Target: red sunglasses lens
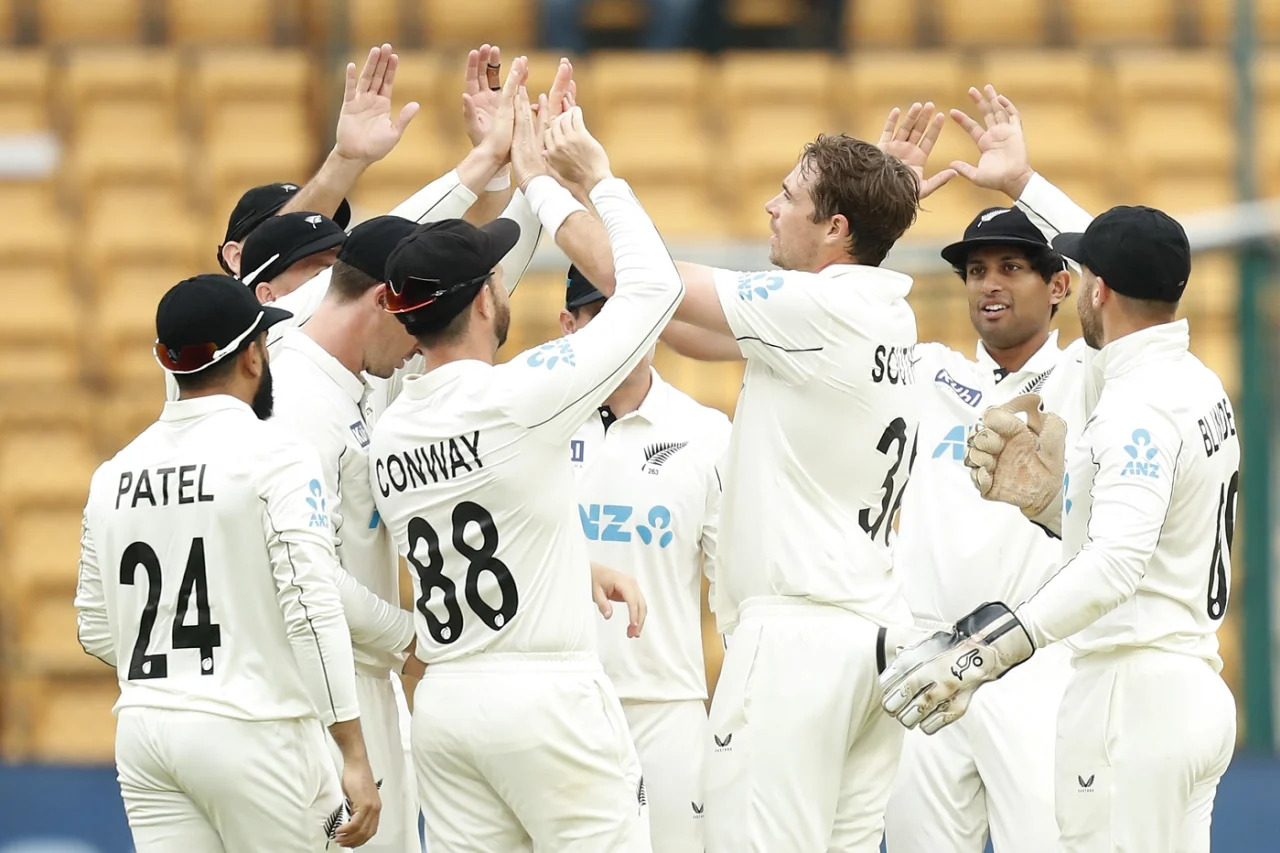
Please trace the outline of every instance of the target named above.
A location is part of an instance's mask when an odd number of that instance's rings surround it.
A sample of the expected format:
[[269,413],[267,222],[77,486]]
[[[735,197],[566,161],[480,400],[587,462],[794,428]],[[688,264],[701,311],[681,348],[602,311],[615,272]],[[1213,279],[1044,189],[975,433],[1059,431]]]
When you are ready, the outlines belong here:
[[189,345],[176,349],[169,348],[157,342],[154,349],[157,359],[166,369],[176,372],[189,372],[201,369],[211,363],[219,347],[214,343],[208,343]]

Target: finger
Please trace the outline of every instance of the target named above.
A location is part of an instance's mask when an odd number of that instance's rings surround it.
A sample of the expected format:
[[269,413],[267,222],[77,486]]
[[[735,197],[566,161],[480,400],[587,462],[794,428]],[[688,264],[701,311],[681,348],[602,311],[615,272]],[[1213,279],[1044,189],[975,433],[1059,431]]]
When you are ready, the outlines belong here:
[[346,68],[343,99],[344,103],[350,101],[354,98],[357,84],[357,73],[355,63],[348,63]]
[[390,61],[391,49],[390,45],[384,43],[379,50],[377,61],[370,80],[369,90],[375,94],[380,92],[386,72],[388,66]]
[[373,74],[380,58],[380,47],[375,47],[370,49],[369,53],[359,75],[357,92],[361,93],[369,90]]
[[920,193],[922,199],[932,194],[955,178],[957,174],[956,170],[952,169],[945,169],[922,182]]
[[964,465],[970,468],[984,470],[989,472],[994,470],[997,466],[997,461],[996,457],[985,451],[980,449],[974,448],[967,453],[964,459]]
[[960,175],[973,182],[976,182],[978,171],[976,166],[967,163],[963,161],[952,161],[949,167]]
[[908,142],[912,144],[918,144],[924,136],[927,131],[936,111],[935,105],[931,102],[926,102],[922,107],[911,127],[908,137]]
[[569,107],[570,108],[577,105],[576,101],[577,91],[577,84],[576,80],[571,79],[568,90],[567,96],[566,96]]
[[[981,432],[1001,436],[1006,442],[1025,431],[1030,432],[1030,428],[1026,419],[1031,416],[1025,413],[1020,418],[1019,413],[1000,407],[995,407],[987,411],[983,418],[984,428]],[[979,443],[979,436],[975,434],[974,447],[982,447]]]
[[974,98],[979,110],[984,124],[989,130],[995,123],[992,105],[980,91],[971,87],[970,92],[971,98]]
[[992,84],[985,85],[985,92],[987,100],[992,105],[992,112],[994,121],[998,124],[1009,124],[1009,116],[1000,101],[998,94]]
[[420,104],[417,102],[408,102],[401,110],[394,126],[398,135],[402,135],[411,121],[420,112]]
[[464,92],[471,93],[479,92],[479,70],[480,66],[478,50],[473,49],[468,53],[467,63],[464,75]]
[[882,148],[892,140],[901,112],[898,107],[894,107],[890,111],[888,115],[881,135],[876,146]]
[[970,477],[971,481],[982,497],[986,498],[993,484],[993,477],[991,471],[986,468],[975,468],[970,471]]
[[502,88],[500,52],[496,46],[490,49],[487,61],[484,70],[487,88],[491,90],[496,90]]
[[462,96],[464,112],[464,121],[470,127],[477,119],[477,109],[474,99],[471,94],[464,92]]
[[592,592],[593,600],[602,616],[606,619],[610,618],[612,614],[612,605],[609,600],[605,589],[599,584],[593,582],[592,587]]
[[397,54],[392,53],[390,57],[380,93],[389,99],[392,97],[393,85],[398,67],[399,59]]
[[1021,128],[1021,121],[1020,114],[1015,105],[1006,97],[1001,94],[998,98],[999,103],[1003,106],[1009,117],[1010,123],[1017,127]]
[[574,107],[569,114],[571,121],[571,125],[574,131],[578,133],[587,133],[583,112],[580,107]]
[[545,129],[550,113],[550,103],[547,94],[540,94],[538,99],[537,110],[537,119],[538,117],[537,129],[541,130]]
[[1000,433],[990,428],[985,428],[975,433],[971,451],[976,463],[978,459],[976,454],[980,452],[997,456],[1002,453],[1007,443],[1006,438]]
[[905,141],[909,140],[911,130],[924,107],[921,103],[915,102],[908,109],[905,117],[894,133],[893,139],[899,141]]
[[984,133],[982,126],[974,119],[967,114],[959,110],[953,109],[950,112],[951,117],[971,138],[976,144],[980,144]]
[[919,142],[919,146],[922,152],[927,156],[933,149],[945,124],[945,114],[938,112],[929,121]]
[[626,600],[629,616],[628,636],[632,638],[639,638],[647,613],[647,605],[637,584],[631,583]]

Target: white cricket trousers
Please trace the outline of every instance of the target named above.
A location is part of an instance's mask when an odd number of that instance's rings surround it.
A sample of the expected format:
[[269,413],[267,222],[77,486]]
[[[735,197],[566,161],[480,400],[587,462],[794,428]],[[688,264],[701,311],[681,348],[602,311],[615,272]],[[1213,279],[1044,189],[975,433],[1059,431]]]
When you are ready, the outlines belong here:
[[982,853],[989,836],[996,853],[1052,853],[1058,849],[1058,831],[1054,808],[1054,774],[1058,708],[1071,673],[1070,650],[1059,643],[1037,651],[1029,661],[977,691],[964,717],[930,736],[918,729],[907,732],[900,763],[886,813],[886,844],[888,853]]
[[[357,667],[356,688],[362,731],[370,764],[375,780],[382,781],[379,791],[382,806],[376,835],[360,849],[369,853],[420,853],[421,846],[418,834],[418,806],[414,781],[401,736],[401,704],[388,673],[379,677]],[[339,774],[343,766],[341,754],[332,738],[328,738],[330,754]]]
[[748,599],[728,647],[710,713],[711,735],[705,775],[705,836],[707,853],[878,853],[883,830],[883,815],[900,754],[904,729],[882,709],[877,666],[878,626],[849,610],[796,598]]
[[1203,659],[1146,648],[1078,657],[1059,712],[1056,769],[1056,810],[1063,853],[1207,853],[1210,849],[1210,823],[1216,788],[1232,757],[1236,733],[1235,699],[1218,673]]
[[340,783],[328,754],[321,724],[317,719],[261,721],[243,721],[200,712],[128,707],[118,713],[115,755],[122,796],[137,853],[314,853],[328,849],[324,823],[341,802]]
[[622,706],[643,772],[648,803],[652,847],[658,853],[704,853],[702,821],[705,807],[702,789],[702,774],[708,731],[706,706],[702,700],[661,702],[624,702]]
[[429,853],[651,853],[643,777],[621,705],[594,652],[566,654],[482,654],[430,665],[415,691],[412,724],[413,751]]

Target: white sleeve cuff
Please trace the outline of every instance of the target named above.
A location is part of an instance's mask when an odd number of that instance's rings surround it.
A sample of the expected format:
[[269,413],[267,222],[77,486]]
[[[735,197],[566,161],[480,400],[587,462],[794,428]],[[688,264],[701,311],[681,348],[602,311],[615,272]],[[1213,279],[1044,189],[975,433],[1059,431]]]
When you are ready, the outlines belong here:
[[571,193],[554,179],[546,175],[540,175],[530,180],[524,191],[525,198],[530,207],[553,238],[563,223],[572,214],[580,211],[585,212],[586,208],[573,197]]

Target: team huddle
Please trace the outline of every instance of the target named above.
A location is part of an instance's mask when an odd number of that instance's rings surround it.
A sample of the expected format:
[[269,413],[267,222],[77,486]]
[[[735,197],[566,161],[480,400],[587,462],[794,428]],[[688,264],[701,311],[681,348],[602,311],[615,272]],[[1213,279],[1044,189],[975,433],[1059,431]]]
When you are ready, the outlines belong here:
[[[1017,107],[990,86],[969,91],[980,117],[950,111],[980,155],[926,177],[927,159],[947,118],[930,102],[891,112],[877,144],[826,134],[809,143],[765,210],[771,221],[770,271],[738,272],[678,262],[585,123],[571,64],[562,59],[545,94],[531,95],[525,56],[503,71],[498,47],[470,51],[462,96],[471,152],[392,211],[351,227],[348,194],[364,169],[393,150],[418,105],[391,112],[398,57],[384,44],[348,72],[334,151],[310,182],[252,188],[232,212],[215,273],[176,284],[157,306],[155,354],[169,391],[160,419],[94,473],[84,517],[77,604],[81,645],[119,672],[116,755],[122,795],[137,851],[420,851],[419,814],[431,853],[530,851],[772,853],[957,851],[1208,851],[1213,796],[1235,748],[1235,702],[1220,674],[1217,633],[1227,606],[1240,455],[1232,407],[1219,379],[1188,352],[1189,325],[1175,316],[1191,270],[1190,246],[1179,223],[1150,207],[1117,207],[1094,218],[1031,168]],[[1011,206],[985,209],[942,255],[962,280],[978,341],[974,357],[918,339],[908,277],[880,266],[928,196],[958,178],[1007,194]],[[544,231],[570,259],[558,338],[499,363],[519,282]],[[733,422],[665,383],[651,365],[658,340],[694,360],[746,362]],[[726,655],[709,713],[699,619],[703,577]],[[1051,324],[1076,270],[1083,340],[1061,349]],[[401,557],[413,581],[413,611],[398,606]]]

